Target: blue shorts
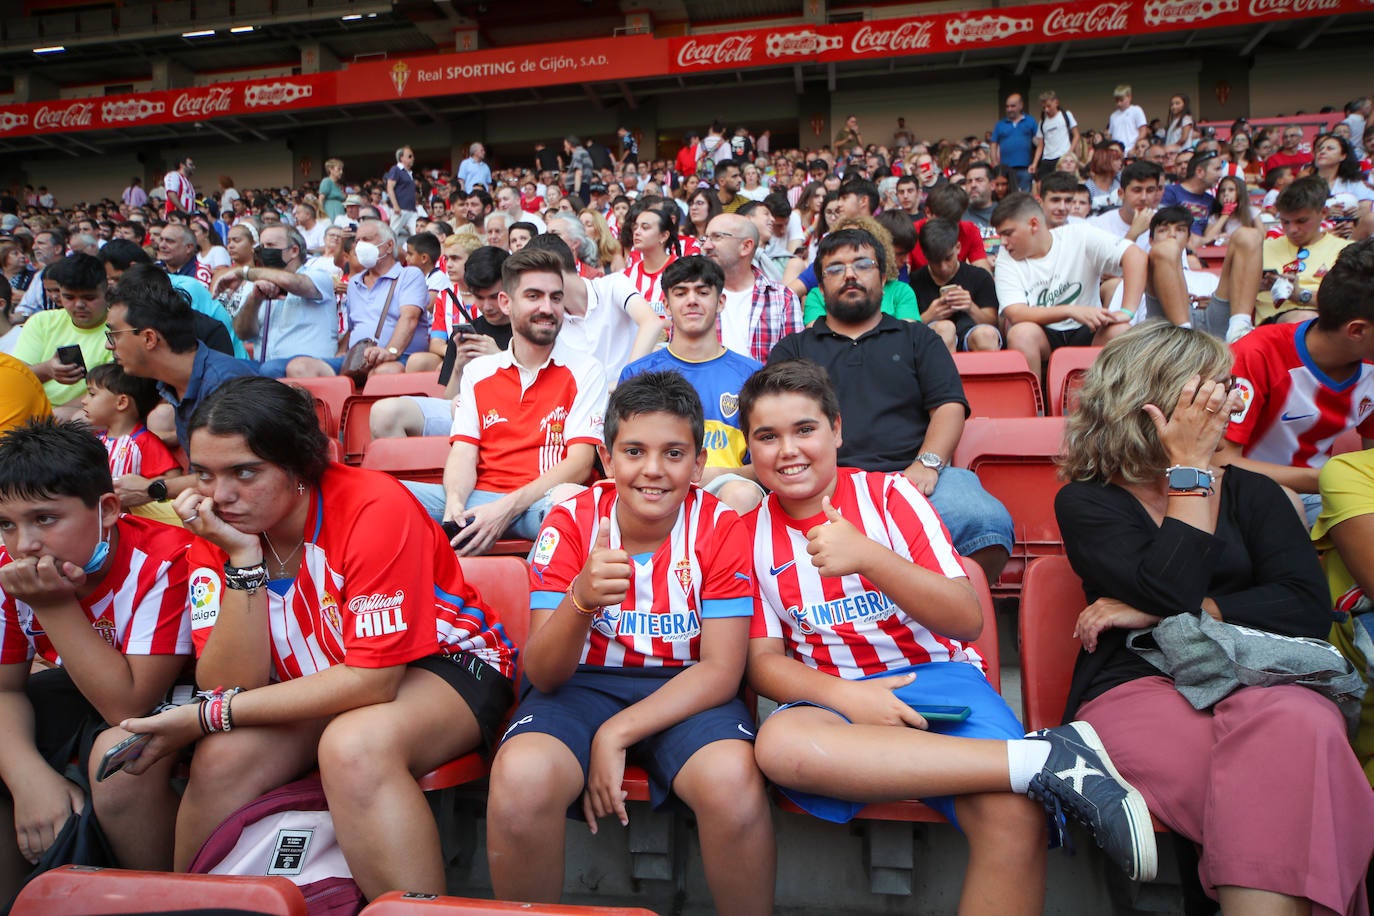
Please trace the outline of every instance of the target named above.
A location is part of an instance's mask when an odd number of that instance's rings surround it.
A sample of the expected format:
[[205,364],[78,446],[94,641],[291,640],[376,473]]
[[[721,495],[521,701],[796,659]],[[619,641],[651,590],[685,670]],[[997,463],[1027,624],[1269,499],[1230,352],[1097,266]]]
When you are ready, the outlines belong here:
[[[586,780],[592,741],[598,729],[610,718],[653,693],[682,669],[616,669],[581,667],[553,694],[545,694],[522,679],[521,697],[503,741],[522,733],[548,734],[565,744],[578,759]],[[724,704],[698,713],[630,747],[626,760],[643,766],[649,778],[652,807],[661,807],[670,796],[672,784],[682,767],[700,749],[719,740],[754,740],[755,719],[738,697]]]
[[[929,722],[931,732],[956,737],[981,738],[1005,741],[1024,738],[1025,730],[1010,708],[976,666],[962,662],[934,662],[879,673],[863,679],[895,676],[915,671],[917,677],[911,684],[894,692],[910,706],[923,705],[967,706],[973,711],[964,722]],[[867,804],[798,791],[779,786],[779,790],[799,807],[813,816],[836,823],[848,823]],[[958,827],[953,796],[946,795],[919,799]],[[843,714],[817,703],[801,701],[777,707],[779,711],[798,706],[814,706],[832,712],[849,723]]]
[[998,545],[1010,553],[1014,538],[1013,522],[1006,508],[993,496],[985,490],[973,472],[963,468],[947,467],[940,471],[934,492],[928,498],[948,530],[954,547],[961,556],[968,557],[979,550]]
[[[513,520],[501,537],[531,540],[537,538],[545,518],[554,505],[547,494],[535,502],[520,515]],[[441,522],[446,505],[446,493],[443,485],[403,480],[403,484],[416,498],[434,521]],[[465,508],[470,509],[496,501],[506,494],[474,489],[469,495]]]

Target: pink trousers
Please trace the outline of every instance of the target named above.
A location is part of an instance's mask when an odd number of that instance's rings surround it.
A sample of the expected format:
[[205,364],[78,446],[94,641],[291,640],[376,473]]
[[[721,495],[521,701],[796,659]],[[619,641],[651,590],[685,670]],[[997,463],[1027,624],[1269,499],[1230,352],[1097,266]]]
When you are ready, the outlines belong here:
[[1374,794],[1349,744],[1342,716],[1332,702],[1305,687],[1290,686],[1241,688],[1207,711],[1195,711],[1165,677],[1149,677],[1123,684],[1081,706],[1077,717],[1094,725],[1119,772],[1142,792],[1154,817],[1201,847],[1199,879],[1210,896],[1220,885],[1254,888],[1311,900],[1316,913],[1368,915],[1364,876],[1374,853]]

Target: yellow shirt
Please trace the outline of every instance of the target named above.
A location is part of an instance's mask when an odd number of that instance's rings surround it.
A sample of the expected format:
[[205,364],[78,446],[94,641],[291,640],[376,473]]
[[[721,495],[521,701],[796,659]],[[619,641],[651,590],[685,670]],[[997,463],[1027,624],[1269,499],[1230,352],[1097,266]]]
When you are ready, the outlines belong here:
[[[1315,296],[1322,280],[1348,241],[1330,233],[1324,233],[1318,240],[1306,246],[1296,247],[1285,237],[1266,239],[1263,246],[1263,270],[1275,270],[1280,274],[1297,274],[1296,286],[1309,291]],[[1269,292],[1262,289],[1257,305],[1257,310],[1262,317],[1274,312],[1274,304]],[[1295,296],[1283,304],[1282,308],[1290,308],[1302,305]],[[1309,252],[1305,258],[1298,258],[1298,252],[1305,249]]]
[[51,416],[52,410],[42,384],[24,362],[7,354],[0,353],[0,432],[22,425],[33,418]]
[[[65,309],[59,308],[35,313],[25,324],[13,352],[14,356],[30,366],[54,358],[59,347],[74,344],[80,346],[87,369],[113,361],[113,356],[106,346],[105,323],[90,329],[77,328]],[[85,396],[87,387],[84,380],[68,385],[51,379],[42,386],[53,406],[62,405]]]

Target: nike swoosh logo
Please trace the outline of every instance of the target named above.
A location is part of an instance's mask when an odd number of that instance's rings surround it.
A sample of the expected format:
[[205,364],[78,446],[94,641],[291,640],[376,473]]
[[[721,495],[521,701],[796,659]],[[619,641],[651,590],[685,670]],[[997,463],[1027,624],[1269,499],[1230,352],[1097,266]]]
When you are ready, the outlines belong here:
[[737,727],[739,731],[749,738],[754,738],[754,733],[745,727],[743,724],[737,723]]
[[1309,418],[1315,416],[1315,414],[1310,414],[1291,416],[1284,412],[1281,416],[1281,421],[1294,421]]
[[776,577],[784,572],[795,564],[795,560],[791,560],[777,567],[770,567],[769,571],[771,575]]

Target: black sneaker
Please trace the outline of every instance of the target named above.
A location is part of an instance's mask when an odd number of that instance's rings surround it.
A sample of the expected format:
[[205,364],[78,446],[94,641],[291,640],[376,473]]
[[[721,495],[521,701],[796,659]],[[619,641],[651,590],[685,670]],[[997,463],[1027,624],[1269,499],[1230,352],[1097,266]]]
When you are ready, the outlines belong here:
[[1028,734],[1027,739],[1045,740],[1051,743],[1050,754],[1041,772],[1032,778],[1027,793],[1029,797],[1042,802],[1051,816],[1051,829],[1069,852],[1073,851],[1067,835],[1065,811],[1087,826],[1100,847],[1131,879],[1149,881],[1157,874],[1157,847],[1148,808],[1141,794],[1121,777],[1111,762],[1095,730],[1087,722],[1077,721],[1065,725]]

